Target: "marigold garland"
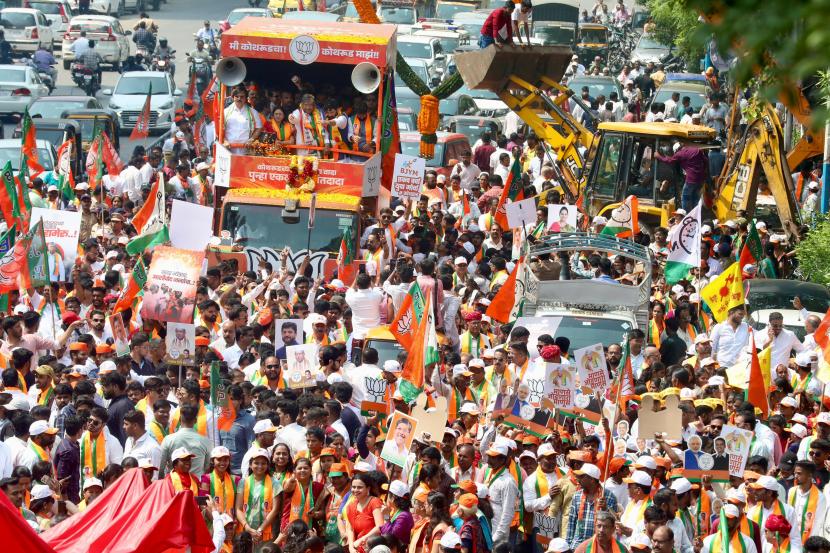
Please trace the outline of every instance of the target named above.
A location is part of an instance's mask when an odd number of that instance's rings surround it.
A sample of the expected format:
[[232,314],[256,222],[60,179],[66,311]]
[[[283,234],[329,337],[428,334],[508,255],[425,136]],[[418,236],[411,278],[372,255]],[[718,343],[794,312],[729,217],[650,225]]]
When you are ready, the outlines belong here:
[[[269,199],[287,199],[310,200],[310,195],[298,189],[246,188],[234,188],[232,191],[235,195],[247,197],[251,197]],[[318,202],[329,202],[355,206],[360,203],[361,198],[353,195],[341,193],[317,193]]]

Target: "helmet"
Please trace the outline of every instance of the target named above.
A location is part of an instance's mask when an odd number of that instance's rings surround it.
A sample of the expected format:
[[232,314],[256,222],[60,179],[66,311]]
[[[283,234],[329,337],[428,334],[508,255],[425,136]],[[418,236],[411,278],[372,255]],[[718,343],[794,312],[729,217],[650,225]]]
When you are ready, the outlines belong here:
[[166,38],[160,38],[159,41],[159,45],[165,47],[163,46],[167,46],[167,42],[168,42]]
[[209,20],[205,20],[204,23],[205,26],[210,26],[210,22]]

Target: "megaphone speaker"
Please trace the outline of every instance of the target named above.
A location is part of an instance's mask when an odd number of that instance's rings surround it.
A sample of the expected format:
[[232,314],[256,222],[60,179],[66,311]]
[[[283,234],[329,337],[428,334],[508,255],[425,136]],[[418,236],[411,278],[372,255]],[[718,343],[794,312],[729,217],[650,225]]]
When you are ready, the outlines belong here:
[[369,62],[362,62],[356,66],[353,70],[351,78],[353,86],[360,92],[366,94],[373,92],[380,86],[381,80],[381,73],[379,68],[375,65]]
[[227,86],[234,86],[241,83],[245,78],[247,70],[244,61],[237,57],[231,57],[220,60],[217,65],[216,72],[217,79],[223,84]]

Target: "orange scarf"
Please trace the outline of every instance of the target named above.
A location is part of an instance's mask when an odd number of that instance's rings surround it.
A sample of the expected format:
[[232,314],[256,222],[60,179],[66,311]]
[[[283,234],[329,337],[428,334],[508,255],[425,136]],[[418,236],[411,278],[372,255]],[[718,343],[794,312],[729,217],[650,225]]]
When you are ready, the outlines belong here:
[[181,476],[178,472],[174,471],[170,473],[170,478],[174,491],[179,492],[184,491],[186,488],[193,492],[194,496],[198,495],[198,489],[195,477],[190,473],[190,484],[188,488],[184,487]]
[[314,506],[313,482],[310,480],[308,484],[308,489],[304,490],[302,485],[298,480],[296,486],[292,494],[290,507],[289,522],[300,519],[307,523],[310,527],[312,521],[310,514]]
[[103,429],[93,443],[88,430],[84,432],[81,438],[80,446],[81,468],[81,485],[85,479],[95,477],[106,465],[106,444]]
[[217,503],[218,510],[234,517],[235,499],[235,491],[232,476],[227,473],[220,477],[215,469],[209,476],[210,496],[214,498]]
[[[801,520],[801,529],[802,541],[806,541],[810,536],[812,531],[813,525],[817,511],[820,491],[815,485],[812,485],[809,491],[808,498],[804,505]],[[797,494],[797,487],[794,487],[789,490],[788,497],[788,505],[795,507]]]
[[[199,409],[196,427],[195,428],[198,433],[203,436],[207,436],[207,411],[204,402],[200,400],[199,405]],[[180,410],[177,410],[173,415],[171,422],[171,428],[175,431],[180,428]]]

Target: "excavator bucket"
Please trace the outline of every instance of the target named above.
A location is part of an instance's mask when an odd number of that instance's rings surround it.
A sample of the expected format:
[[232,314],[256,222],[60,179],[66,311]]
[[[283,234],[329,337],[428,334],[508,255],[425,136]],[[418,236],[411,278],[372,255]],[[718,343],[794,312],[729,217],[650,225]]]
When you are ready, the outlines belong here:
[[561,79],[572,56],[571,48],[563,46],[535,46],[531,48],[522,48],[514,46],[507,46],[500,48],[491,45],[484,49],[472,51],[457,52],[454,56],[457,68],[467,86],[472,89],[484,89],[499,93],[507,86],[509,77],[516,76],[531,83],[538,83],[540,77],[546,77],[557,82]]

